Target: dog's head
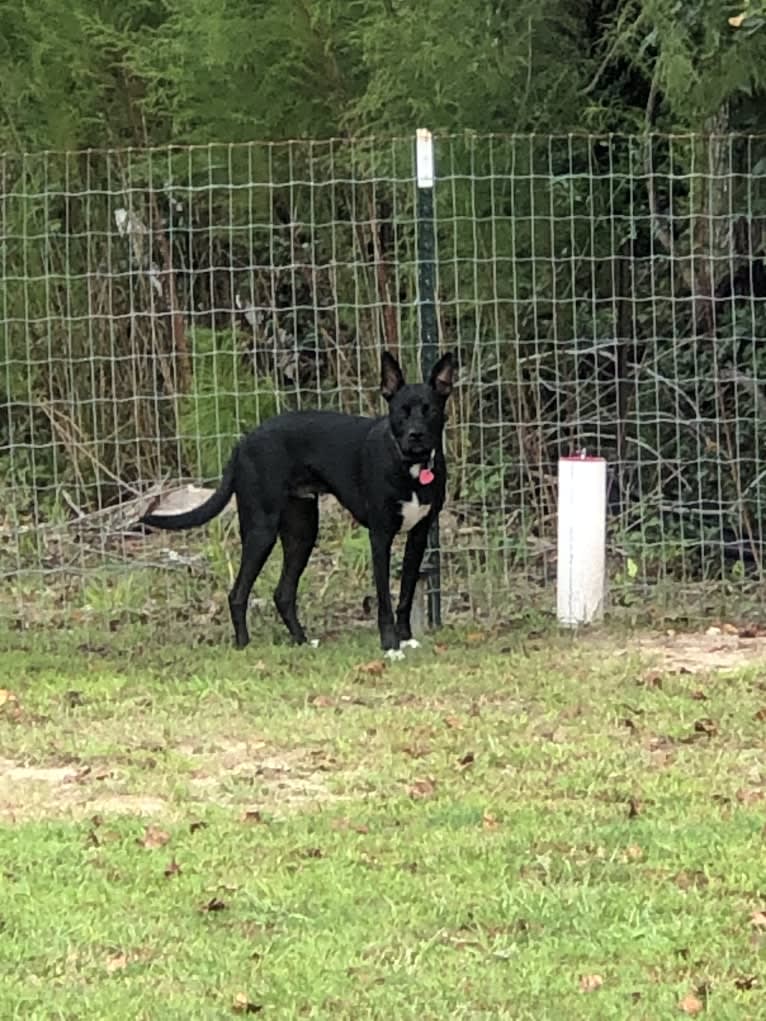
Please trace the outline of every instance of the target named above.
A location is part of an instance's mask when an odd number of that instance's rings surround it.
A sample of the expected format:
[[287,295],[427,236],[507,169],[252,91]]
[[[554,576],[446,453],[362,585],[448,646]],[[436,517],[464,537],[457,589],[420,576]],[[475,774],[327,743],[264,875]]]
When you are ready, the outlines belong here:
[[434,366],[426,383],[407,384],[397,360],[387,352],[383,352],[381,366],[381,391],[389,406],[389,415],[391,430],[404,458],[413,462],[426,461],[433,450],[440,445],[440,437],[444,426],[445,404],[452,390],[455,370],[452,353],[444,354]]

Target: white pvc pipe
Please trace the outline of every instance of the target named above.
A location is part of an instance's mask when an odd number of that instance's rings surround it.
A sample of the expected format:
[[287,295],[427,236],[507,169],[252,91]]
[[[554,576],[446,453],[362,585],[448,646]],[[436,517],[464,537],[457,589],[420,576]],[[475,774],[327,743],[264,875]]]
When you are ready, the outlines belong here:
[[569,628],[599,620],[603,616],[605,587],[606,499],[606,460],[598,457],[588,457],[580,456],[559,459],[557,591],[557,614],[559,623]]

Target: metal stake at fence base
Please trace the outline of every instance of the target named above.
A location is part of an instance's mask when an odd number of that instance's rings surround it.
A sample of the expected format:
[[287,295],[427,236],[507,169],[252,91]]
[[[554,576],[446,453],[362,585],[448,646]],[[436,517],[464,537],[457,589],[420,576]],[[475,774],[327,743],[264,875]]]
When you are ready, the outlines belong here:
[[437,560],[435,572],[429,563],[427,554],[417,582],[411,614],[411,629],[414,637],[421,637],[426,631],[441,628],[441,596],[439,566]]
[[413,637],[418,638],[422,637],[426,632],[428,624],[427,591],[427,575],[421,574],[416,584],[415,593],[411,612],[410,625]]
[[563,458],[559,460],[557,591],[557,614],[559,623],[566,627],[575,627],[598,621],[603,616],[605,588],[606,495],[606,461],[599,457],[586,457],[584,451],[581,456]]

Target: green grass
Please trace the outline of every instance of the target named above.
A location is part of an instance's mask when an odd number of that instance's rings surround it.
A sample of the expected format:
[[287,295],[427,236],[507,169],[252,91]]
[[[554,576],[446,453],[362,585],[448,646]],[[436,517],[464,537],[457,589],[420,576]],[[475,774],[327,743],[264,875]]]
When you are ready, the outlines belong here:
[[44,631],[2,635],[0,715],[0,1018],[213,1019],[251,1012],[273,1018],[369,1018],[658,1019],[682,1016],[681,999],[719,1019],[762,1017],[763,955],[756,911],[766,909],[764,870],[764,686],[757,666],[723,675],[648,674],[630,636],[486,635],[446,632],[401,663],[380,668],[371,629],[312,651],[256,642],[242,654],[223,644],[189,647],[182,635],[121,627],[109,634],[69,632],[47,647]]

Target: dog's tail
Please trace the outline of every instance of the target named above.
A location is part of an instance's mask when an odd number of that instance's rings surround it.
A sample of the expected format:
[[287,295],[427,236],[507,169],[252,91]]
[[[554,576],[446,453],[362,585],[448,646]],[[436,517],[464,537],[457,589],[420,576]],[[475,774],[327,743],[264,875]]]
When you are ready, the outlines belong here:
[[221,513],[228,503],[234,491],[235,466],[237,455],[236,449],[224,470],[222,478],[215,492],[203,503],[191,510],[177,514],[161,514],[150,513],[145,515],[140,519],[140,523],[155,528],[165,530],[184,530],[205,524]]

